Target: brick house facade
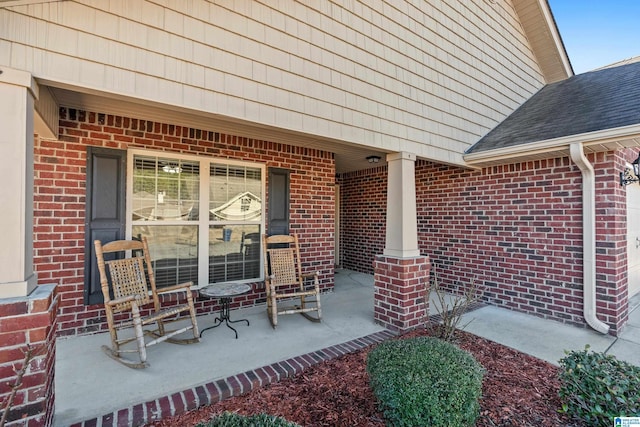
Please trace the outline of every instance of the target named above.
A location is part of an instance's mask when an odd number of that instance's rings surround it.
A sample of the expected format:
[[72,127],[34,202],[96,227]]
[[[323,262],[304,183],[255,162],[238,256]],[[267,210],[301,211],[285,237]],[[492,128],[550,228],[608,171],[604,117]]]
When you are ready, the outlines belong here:
[[[0,81],[1,115],[0,155],[6,163],[0,195],[4,205],[0,231],[6,242],[0,250],[0,296],[6,304],[0,314],[3,384],[14,378],[13,369],[27,343],[42,348],[27,399],[22,398],[16,425],[49,425],[53,419],[55,335],[87,334],[106,330],[102,307],[85,303],[87,148],[134,150],[243,162],[290,171],[289,228],[301,236],[307,270],[320,270],[323,289],[333,287],[334,251],[339,250],[341,266],[375,274],[375,320],[400,331],[418,325],[427,307],[418,300],[432,268],[452,292],[460,282],[479,281],[487,302],[574,324],[588,324],[603,333],[619,333],[628,315],[627,194],[616,178],[640,146],[639,67],[628,65],[575,77],[548,3],[542,0],[427,2],[390,1],[375,5],[361,0],[346,4],[327,2],[253,3],[193,0],[188,2],[13,0],[0,7]],[[264,294],[258,283],[251,294],[234,301],[237,307],[263,303]],[[339,249],[335,247],[335,206],[340,206]],[[199,314],[215,310],[211,302],[198,301]],[[372,156],[383,162],[373,169],[367,160]],[[596,224],[585,228],[585,217]]]
[[372,273],[375,256],[382,253],[384,248],[385,240],[387,176],[386,167],[378,167],[363,171],[341,174],[336,178],[340,188],[341,199],[340,203],[341,233],[340,237],[341,251],[340,265],[361,272]]
[[[309,251],[306,264],[321,271],[323,289],[333,285],[334,185],[339,183],[341,198],[341,266],[372,274],[375,256],[383,252],[387,187],[386,166],[335,176],[331,153],[130,118],[62,108],[60,125],[61,136],[58,141],[35,139],[34,260],[40,283],[59,283],[60,313],[58,325],[61,336],[105,331],[104,313],[100,306],[85,306],[83,302],[84,270],[84,237],[86,152],[87,146],[175,151],[262,162],[269,166],[293,170],[291,211],[292,229],[299,230],[305,251]],[[416,175],[419,241],[421,253],[428,256],[439,279],[453,291],[457,283],[476,281],[483,287],[486,302],[578,325],[585,325],[582,318],[581,205],[579,172],[567,157],[486,168],[473,171],[422,161],[416,163]],[[610,152],[591,157],[601,178],[598,183],[598,264],[610,267],[598,269],[598,310],[615,333],[626,320],[626,295],[622,285],[627,267],[615,261],[615,256],[625,249],[624,196],[612,173],[624,164],[623,152]],[[256,291],[234,301],[240,307],[264,302],[264,291],[257,285]],[[204,313],[214,309],[212,301],[198,301],[198,312]]]
[[[62,108],[60,112],[60,138],[54,141],[35,138],[34,223],[34,262],[40,284],[57,283],[60,303],[58,326],[60,336],[93,333],[106,330],[106,319],[101,305],[85,305],[83,298],[84,285],[86,151],[89,146],[121,149],[134,148],[201,155],[263,163],[268,166],[291,170],[290,229],[299,235],[305,258],[303,267],[320,272],[321,288],[325,291],[333,286],[333,256],[335,173],[333,154],[319,150],[291,146],[133,118]],[[252,293],[234,299],[234,308],[265,302],[264,284],[256,283]],[[197,300],[197,311],[201,314],[217,309],[217,301]]]
[[[483,288],[485,302],[577,325],[585,325],[583,314],[583,266],[582,185],[579,171],[567,157],[485,168],[480,171],[462,171],[424,162],[417,177],[419,199],[429,202],[420,204],[418,216],[421,249],[429,254],[439,277],[448,285],[468,284],[473,280]],[[596,287],[598,312],[614,333],[626,320],[626,293],[622,284],[626,267],[615,260],[626,249],[625,230],[621,222],[625,216],[624,205],[620,203],[621,193],[614,171],[618,165],[616,153],[610,152],[590,156],[597,174],[597,279]]]
[[[578,168],[565,157],[468,170],[421,160],[416,165],[416,187],[419,241],[421,254],[429,256],[432,266],[432,275],[437,275],[439,282],[454,293],[459,285],[467,286],[472,282],[483,288],[483,300],[488,303],[580,326],[586,326],[583,315],[583,271],[582,184]],[[627,320],[626,263],[620,261],[620,256],[626,252],[626,200],[616,175],[633,152],[621,150],[589,156],[597,175],[597,230],[597,312],[615,335]],[[341,224],[342,263],[344,267],[371,274],[376,253],[380,253],[384,244],[384,216],[386,208],[386,171],[382,168],[339,176],[342,197]]]

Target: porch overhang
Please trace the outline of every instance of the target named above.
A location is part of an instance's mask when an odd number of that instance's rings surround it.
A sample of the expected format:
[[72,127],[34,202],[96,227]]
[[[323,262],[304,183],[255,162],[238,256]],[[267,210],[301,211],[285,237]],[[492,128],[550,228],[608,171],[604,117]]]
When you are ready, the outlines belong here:
[[[175,124],[176,125],[229,134],[243,137],[323,150],[336,153],[336,173],[347,172],[371,168],[366,156],[376,155],[383,160],[376,166],[385,164],[386,154],[393,152],[393,149],[369,146],[358,142],[333,138],[323,135],[307,133],[283,127],[276,127],[262,123],[250,122],[238,118],[161,102],[154,100],[130,97],[122,94],[102,92],[94,89],[79,87],[45,79],[37,79],[41,89],[45,91],[44,102],[49,94],[55,103],[56,115],[59,106],[119,116],[133,117],[142,120]],[[50,119],[47,124],[37,128],[37,133],[46,138],[55,138],[57,134],[57,126],[53,126]],[[40,114],[45,118],[49,115]]]
[[59,134],[59,106],[55,98],[50,90],[47,86],[40,86],[39,90],[39,94],[34,103],[34,131],[43,138],[48,139],[57,139]]

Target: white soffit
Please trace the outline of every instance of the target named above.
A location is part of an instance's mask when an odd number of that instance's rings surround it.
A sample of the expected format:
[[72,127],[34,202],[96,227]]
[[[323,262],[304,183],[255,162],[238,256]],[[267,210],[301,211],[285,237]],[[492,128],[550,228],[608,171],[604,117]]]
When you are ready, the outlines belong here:
[[513,4],[529,42],[547,82],[551,83],[566,79],[574,74],[566,51],[552,14],[546,0],[513,0]]
[[247,122],[200,111],[167,106],[160,106],[154,103],[138,99],[134,101],[99,93],[82,93],[63,88],[48,86],[60,106],[121,116],[130,117],[157,122],[168,123],[255,139],[327,151],[335,153],[336,165],[336,173],[342,173],[366,169],[372,166],[365,157],[375,155],[381,157],[380,162],[374,165],[381,166],[385,164],[386,151],[314,135]]

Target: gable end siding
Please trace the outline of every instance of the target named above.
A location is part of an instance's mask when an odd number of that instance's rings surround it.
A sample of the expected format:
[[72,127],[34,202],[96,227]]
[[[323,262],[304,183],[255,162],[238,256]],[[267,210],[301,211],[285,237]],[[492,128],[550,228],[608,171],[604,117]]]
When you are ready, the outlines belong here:
[[[544,79],[512,3],[481,0],[437,2],[393,0],[373,2],[355,0],[347,5],[331,2],[288,2],[285,7],[268,1],[221,3],[198,0],[164,5],[155,2],[105,0],[98,2],[60,2],[0,9],[0,52],[26,52],[22,55],[0,55],[0,65],[23,69],[44,80],[63,83],[110,94],[137,98],[240,120],[368,146],[392,147],[438,161],[462,164],[462,153],[543,85]],[[30,31],[1,31],[24,28]]]

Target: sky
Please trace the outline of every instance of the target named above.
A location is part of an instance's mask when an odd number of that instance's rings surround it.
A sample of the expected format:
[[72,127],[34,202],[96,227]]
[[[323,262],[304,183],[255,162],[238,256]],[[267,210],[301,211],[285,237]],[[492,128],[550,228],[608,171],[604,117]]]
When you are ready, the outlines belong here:
[[557,25],[575,74],[579,74],[635,56],[640,56],[640,0],[548,0]]

